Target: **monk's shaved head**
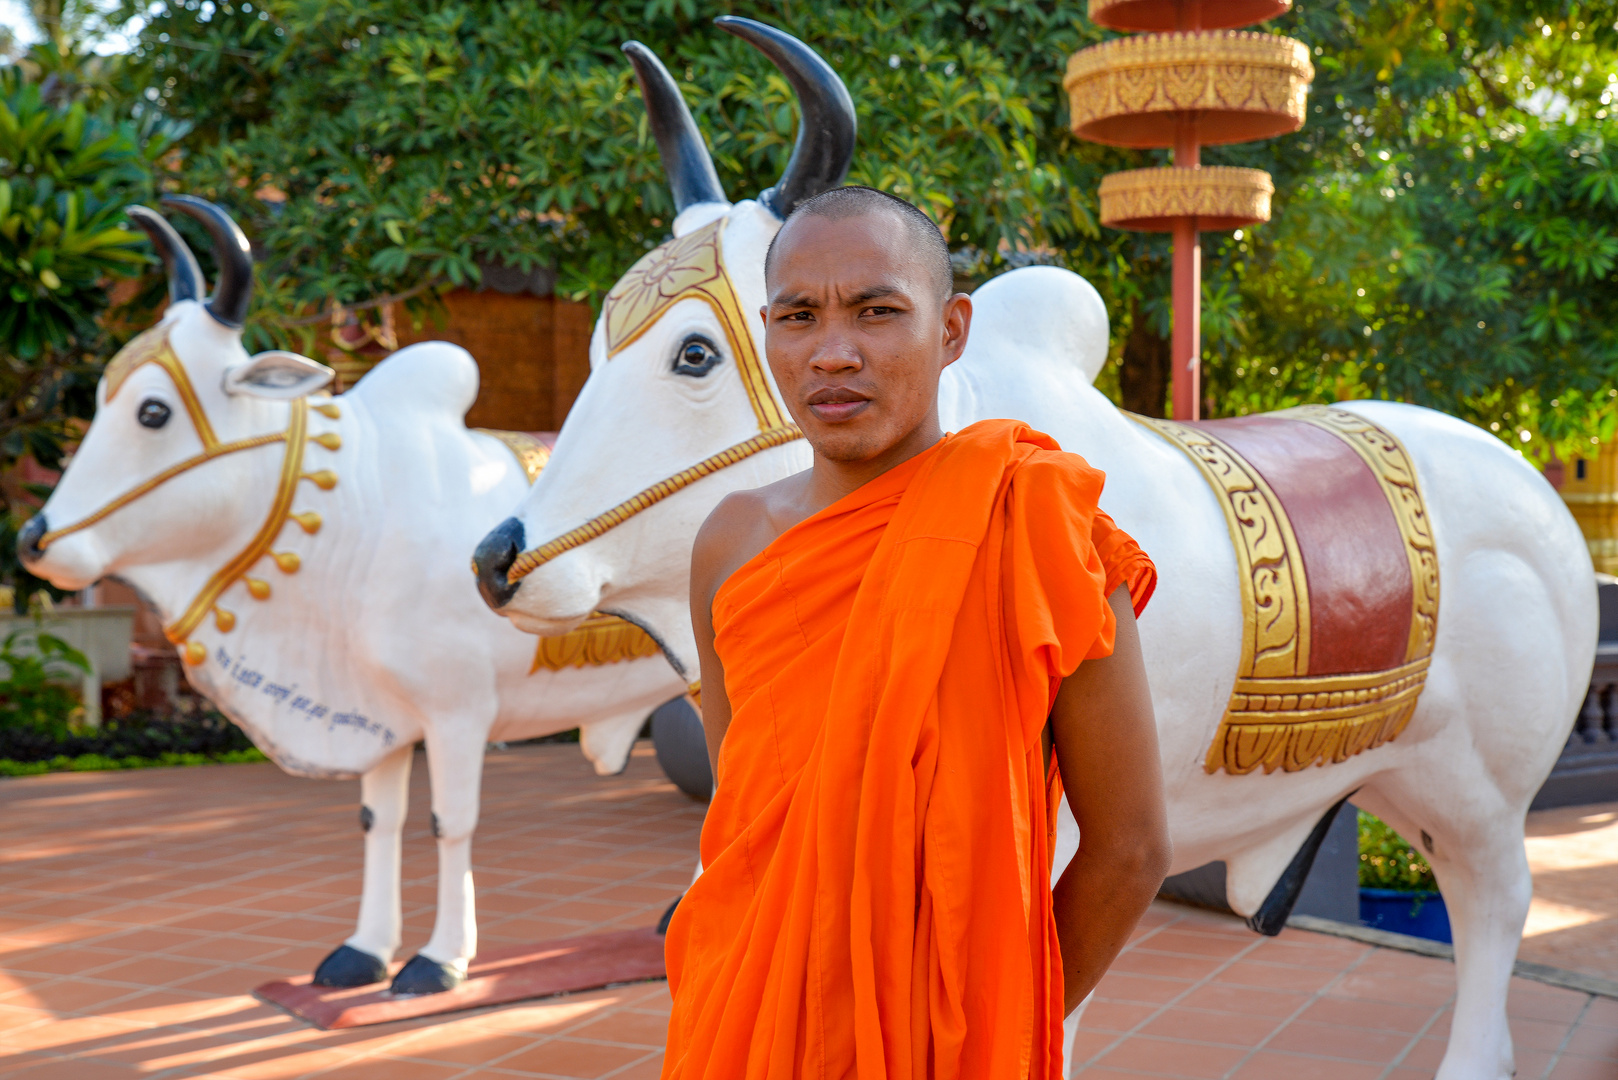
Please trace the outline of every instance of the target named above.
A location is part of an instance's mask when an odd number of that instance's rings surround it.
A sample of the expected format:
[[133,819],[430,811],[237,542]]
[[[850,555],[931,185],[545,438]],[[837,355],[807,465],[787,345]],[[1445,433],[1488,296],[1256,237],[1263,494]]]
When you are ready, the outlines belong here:
[[940,439],[937,403],[940,375],[962,352],[969,333],[971,298],[953,293],[948,249],[937,227],[914,206],[870,188],[851,187],[830,191],[805,202],[790,216],[773,241],[766,264],[765,351],[781,399],[815,451],[816,461],[844,478],[873,475]]
[[[954,292],[952,267],[948,245],[938,226],[921,210],[904,199],[870,187],[848,186],[823,192],[796,207],[788,220],[789,225],[804,223],[802,219],[813,218],[836,221],[871,214],[894,215],[903,227],[907,253],[922,262],[940,300],[946,299]],[[777,243],[788,230],[784,226],[772,240],[765,257],[765,277],[769,281]]]

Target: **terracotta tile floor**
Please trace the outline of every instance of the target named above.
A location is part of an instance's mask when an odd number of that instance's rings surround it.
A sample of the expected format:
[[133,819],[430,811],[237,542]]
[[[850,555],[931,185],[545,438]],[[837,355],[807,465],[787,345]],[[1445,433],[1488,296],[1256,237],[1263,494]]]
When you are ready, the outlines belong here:
[[[308,969],[350,932],[358,896],[357,784],[295,780],[266,765],[51,776],[0,781],[0,1074],[29,1080],[204,1076],[233,1080],[471,1078],[644,1078],[658,1075],[667,989],[654,983],[368,1029],[321,1033],[249,997],[253,985]],[[1075,1072],[1093,1080],[1128,1076],[1308,1080],[1430,1077],[1442,1050],[1455,979],[1450,964],[1293,930],[1260,940],[1231,920],[1167,904],[1154,908],[1086,1014]],[[626,775],[608,780],[594,778],[573,745],[528,746],[489,755],[476,857],[482,939],[490,945],[651,923],[690,878],[701,811],[664,781],[644,743]],[[1517,979],[1511,1003],[1521,1078],[1618,1078],[1618,1003]],[[418,758],[406,850],[406,956],[430,930],[435,866],[427,824],[425,766]]]
[[1536,889],[1519,958],[1562,968],[1587,972],[1618,981],[1618,803],[1544,810],[1529,815],[1527,849]]

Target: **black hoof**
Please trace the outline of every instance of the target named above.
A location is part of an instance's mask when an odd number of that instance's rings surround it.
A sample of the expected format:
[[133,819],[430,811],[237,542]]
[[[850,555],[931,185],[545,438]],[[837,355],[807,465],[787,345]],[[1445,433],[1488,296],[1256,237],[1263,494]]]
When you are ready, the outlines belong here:
[[390,990],[395,995],[422,995],[438,993],[456,988],[466,977],[451,968],[418,954],[405,965],[394,978]]
[[387,980],[387,967],[379,958],[344,944],[331,953],[319,964],[313,978],[313,985],[337,988],[349,988],[369,985]]

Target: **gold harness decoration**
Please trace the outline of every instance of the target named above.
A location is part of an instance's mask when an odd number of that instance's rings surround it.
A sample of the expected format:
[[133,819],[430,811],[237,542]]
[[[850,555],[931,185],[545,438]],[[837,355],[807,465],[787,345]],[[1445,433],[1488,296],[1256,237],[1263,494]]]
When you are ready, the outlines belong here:
[[588,617],[581,626],[565,635],[540,638],[529,674],[545,669],[558,671],[571,667],[601,666],[625,660],[662,655],[659,646],[643,629],[618,617],[597,612]]
[[[294,552],[269,551],[287,520],[295,520],[308,535],[318,531],[323,519],[313,511],[293,514],[290,507],[299,481],[307,479],[326,492],[335,487],[338,478],[329,469],[307,474],[301,470],[306,443],[313,441],[334,452],[341,447],[340,437],[333,432],[310,437],[307,432],[310,403],[304,397],[291,401],[288,426],[284,432],[220,443],[185,369],[169,343],[166,329],[157,326],[138,335],[109,363],[105,372],[106,400],[110,404],[130,374],[145,363],[156,363],[169,375],[204,447],[203,451],[158,473],[74,524],[48,532],[38,542],[41,550],[56,540],[94,524],[188,470],[236,451],[283,442],[286,446],[277,487],[267,518],[247,546],[213,575],[177,620],[164,628],[166,638],[182,650],[186,662],[195,666],[206,659],[206,647],[187,639],[211,610],[219,632],[229,632],[236,624],[236,614],[216,604],[227,587],[242,579],[253,599],[267,600],[272,592],[269,582],[246,576],[251,567],[269,553],[282,573],[296,573],[302,559]],[[324,401],[311,407],[332,420],[341,416],[336,405]]]
[[506,576],[513,585],[558,555],[599,537],[635,515],[702,478],[760,452],[803,438],[801,430],[790,422],[773,395],[737,293],[722,260],[722,249],[723,217],[687,235],[667,241],[640,259],[606,296],[603,315],[608,361],[646,333],[673,304],[692,297],[708,303],[720,321],[761,432],[645,489],[577,527],[517,556]]
[[[582,625],[567,634],[539,638],[529,674],[543,670],[560,671],[570,667],[603,666],[625,660],[662,655],[662,651],[653,638],[638,626],[619,617],[597,612],[591,614]],[[474,429],[501,442],[513,455],[524,469],[530,485],[537,479],[549,457],[550,451],[541,440],[528,433],[485,429]]]
[[507,581],[515,583],[548,561],[603,534],[642,511],[698,480],[764,450],[802,438],[802,432],[794,425],[770,430],[709,457],[689,468],[644,490],[580,526],[520,555],[508,570]]
[[1434,644],[1439,593],[1438,564],[1430,524],[1410,457],[1395,437],[1356,414],[1321,406],[1307,406],[1266,415],[1309,425],[1331,433],[1364,462],[1387,500],[1409,565],[1412,588],[1404,663],[1383,670],[1345,674],[1310,674],[1311,638],[1310,592],[1302,550],[1287,511],[1269,483],[1242,455],[1206,428],[1139,416],[1130,417],[1165,437],[1195,461],[1217,495],[1233,540],[1243,604],[1243,637],[1236,682],[1224,717],[1207,753],[1204,770],[1242,775],[1258,769],[1292,771],[1343,760],[1396,738],[1409,723],[1426,676]]

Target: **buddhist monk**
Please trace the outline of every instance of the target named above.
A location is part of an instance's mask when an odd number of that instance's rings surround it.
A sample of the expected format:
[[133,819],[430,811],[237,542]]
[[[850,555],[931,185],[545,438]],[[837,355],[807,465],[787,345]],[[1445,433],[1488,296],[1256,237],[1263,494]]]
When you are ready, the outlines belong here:
[[[704,871],[675,911],[666,942],[673,1005],[663,1077],[684,1079],[1016,1080],[1062,1076],[1062,1020],[1098,983],[1159,887],[1170,860],[1154,720],[1134,619],[1156,580],[1148,557],[1097,508],[1104,475],[1021,422],[996,419],[944,434],[936,401],[941,373],[967,345],[972,301],[953,290],[948,248],[937,227],[911,204],[869,188],[836,188],[799,206],[775,238],[766,261],[766,354],[781,396],[813,449],[812,468],[767,487],[728,496],[700,529],[692,560],[692,613],[700,651],[703,716],[717,785],[700,841]],[[1051,888],[1055,808],[1064,789],[1082,832],[1078,854]]]

